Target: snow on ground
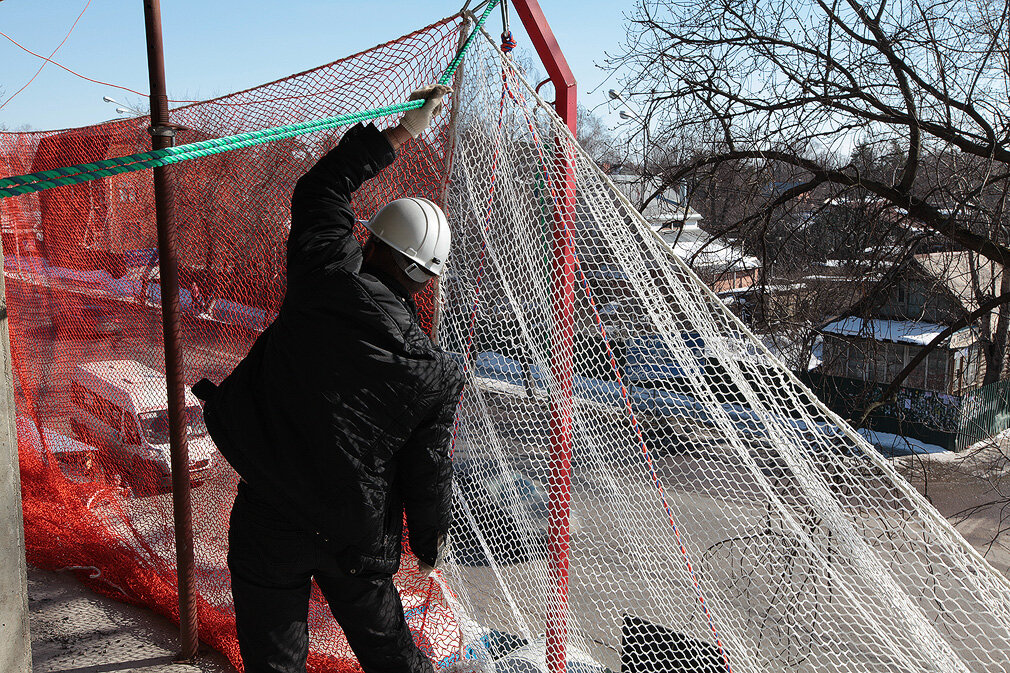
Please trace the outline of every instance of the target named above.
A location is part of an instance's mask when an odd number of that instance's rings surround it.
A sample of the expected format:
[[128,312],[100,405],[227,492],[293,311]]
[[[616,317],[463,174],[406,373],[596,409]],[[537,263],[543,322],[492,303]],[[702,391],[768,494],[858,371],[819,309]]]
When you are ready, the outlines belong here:
[[823,337],[817,337],[814,342],[812,347],[811,356],[808,365],[808,370],[812,370],[820,366],[823,362]]
[[[760,333],[754,334],[768,350],[781,362],[791,369],[801,367],[803,349],[805,345],[806,330],[798,329],[796,330],[785,330],[772,333]],[[822,339],[818,338],[814,345],[814,350],[809,361],[808,370],[820,364]]]

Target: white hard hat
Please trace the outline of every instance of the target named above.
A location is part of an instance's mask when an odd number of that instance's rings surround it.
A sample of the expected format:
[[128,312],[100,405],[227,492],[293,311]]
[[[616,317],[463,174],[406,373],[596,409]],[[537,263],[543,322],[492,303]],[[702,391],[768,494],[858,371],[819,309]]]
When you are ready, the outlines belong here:
[[442,273],[449,253],[451,236],[446,216],[439,206],[424,198],[409,197],[393,200],[376,213],[367,224],[367,228],[379,239],[404,256],[403,271],[412,279],[418,282],[424,282]]

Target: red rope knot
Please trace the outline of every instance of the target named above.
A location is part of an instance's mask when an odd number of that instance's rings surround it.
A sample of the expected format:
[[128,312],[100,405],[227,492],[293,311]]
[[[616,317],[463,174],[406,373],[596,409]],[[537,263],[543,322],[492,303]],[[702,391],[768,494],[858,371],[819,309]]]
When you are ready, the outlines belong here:
[[508,54],[517,47],[517,42],[513,37],[511,31],[502,32],[502,41],[501,48],[502,52]]

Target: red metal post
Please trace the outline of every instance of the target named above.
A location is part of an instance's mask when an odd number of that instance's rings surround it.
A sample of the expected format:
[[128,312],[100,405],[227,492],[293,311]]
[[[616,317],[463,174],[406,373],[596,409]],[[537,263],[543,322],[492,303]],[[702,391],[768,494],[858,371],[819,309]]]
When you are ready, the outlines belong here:
[[[179,285],[174,222],[174,207],[170,167],[153,168],[156,206],[168,408],[170,425],[170,443],[177,566],[181,650],[176,661],[189,662],[195,661],[198,645],[198,621],[195,584],[195,558],[193,541],[190,481],[179,312]],[[169,122],[167,94],[166,90],[159,0],[144,0],[149,70],[152,144],[156,150],[173,145],[174,131]]]
[[[554,219],[552,268],[553,326],[551,368],[556,388],[552,394],[550,405],[550,436],[552,471],[549,483],[549,514],[548,543],[556,580],[555,594],[547,607],[546,642],[547,670],[551,673],[564,673],[566,669],[566,646],[568,638],[568,588],[570,537],[571,484],[574,336],[575,253],[571,246],[571,230],[574,225],[575,177],[573,149],[568,138],[558,137],[556,141],[556,181],[554,186],[559,197]],[[556,111],[574,135],[577,131],[576,82],[537,0],[513,0],[513,4],[554,85]]]

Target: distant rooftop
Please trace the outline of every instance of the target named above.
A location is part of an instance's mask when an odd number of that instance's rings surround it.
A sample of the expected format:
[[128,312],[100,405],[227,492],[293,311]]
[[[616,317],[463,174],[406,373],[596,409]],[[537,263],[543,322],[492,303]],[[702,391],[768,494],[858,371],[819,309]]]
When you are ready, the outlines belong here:
[[[908,321],[873,319],[865,319],[854,317],[848,317],[833,322],[821,329],[821,333],[859,337],[867,339],[925,346],[945,330],[948,326],[918,321]],[[953,349],[966,347],[978,338],[972,329],[962,329],[947,339],[947,347]]]
[[653,228],[667,242],[678,256],[687,261],[695,268],[715,268],[721,271],[738,271],[761,268],[761,264],[758,258],[746,255],[741,247],[732,241],[726,240],[714,240],[712,235],[692,223],[676,228],[664,228],[653,224]]

